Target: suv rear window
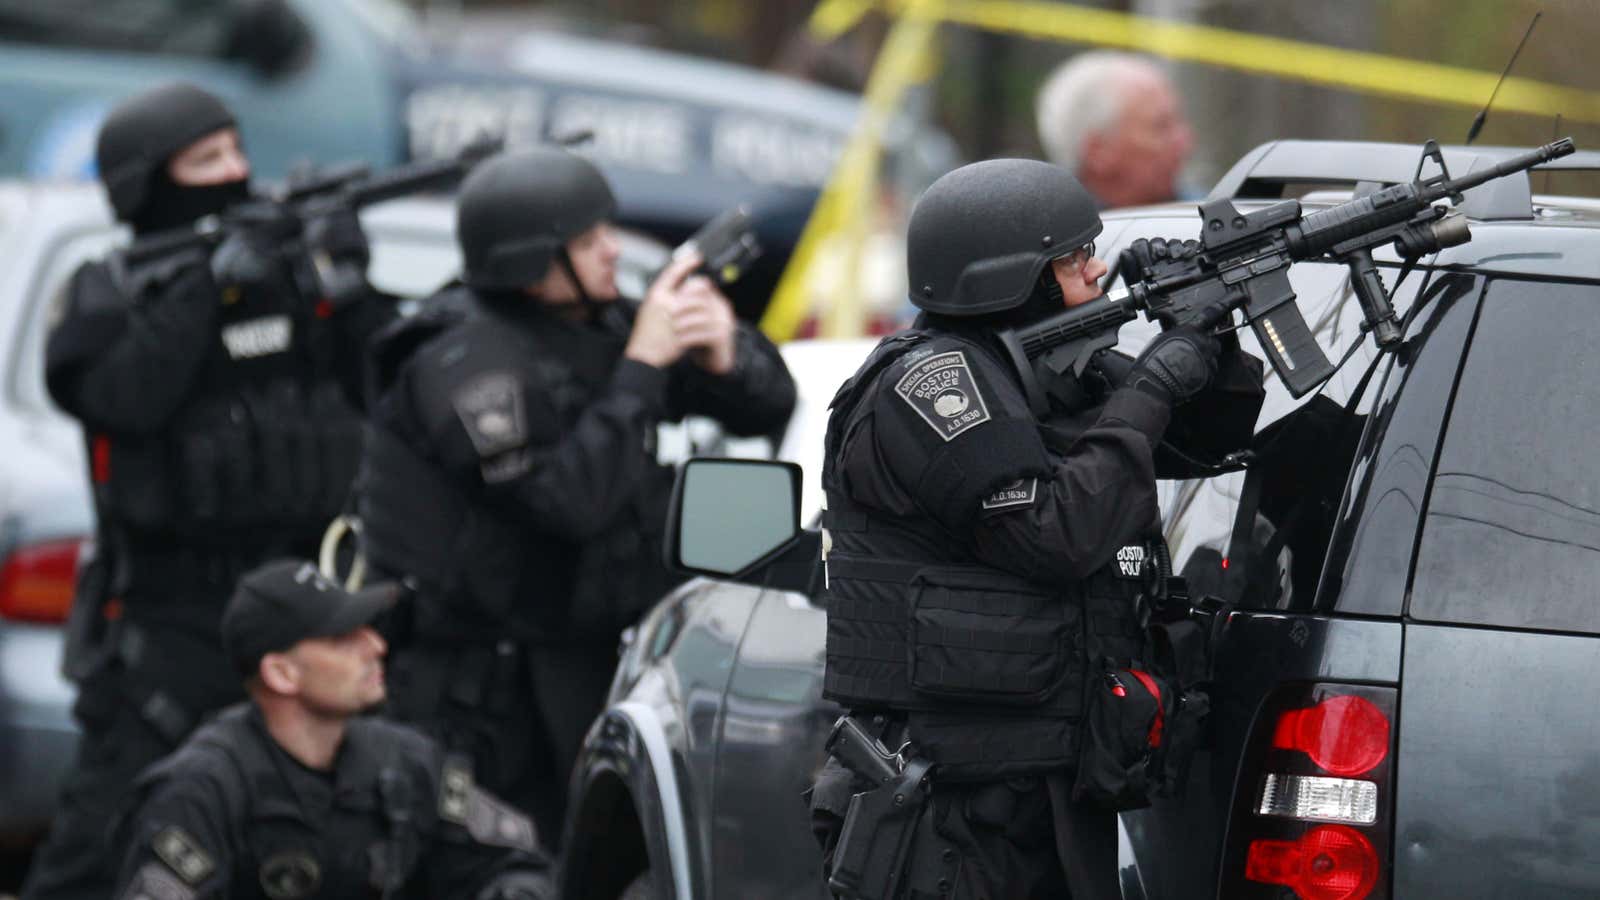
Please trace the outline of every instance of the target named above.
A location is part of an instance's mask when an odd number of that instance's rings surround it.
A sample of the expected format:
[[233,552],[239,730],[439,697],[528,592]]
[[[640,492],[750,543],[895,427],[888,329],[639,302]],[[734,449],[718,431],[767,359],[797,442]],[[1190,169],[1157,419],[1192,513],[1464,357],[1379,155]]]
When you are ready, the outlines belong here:
[[1595,460],[1595,386],[1600,384],[1600,358],[1594,351],[1594,334],[1600,331],[1600,286],[1499,280],[1489,284],[1454,402],[1427,505],[1412,592],[1411,615],[1425,620],[1590,632],[1600,631],[1600,604],[1594,599],[1600,568],[1600,467]]

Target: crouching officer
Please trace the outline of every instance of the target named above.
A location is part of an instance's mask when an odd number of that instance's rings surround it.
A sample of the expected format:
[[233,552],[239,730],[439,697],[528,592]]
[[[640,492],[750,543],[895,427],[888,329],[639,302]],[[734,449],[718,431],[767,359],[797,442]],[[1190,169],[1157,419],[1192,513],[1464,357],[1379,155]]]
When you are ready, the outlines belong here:
[[[849,898],[1116,898],[1114,809],[1140,806],[1178,760],[1163,750],[1193,738],[1203,697],[1147,662],[1146,621],[1172,598],[1158,526],[1155,455],[1178,408],[1209,393],[1220,368],[1260,406],[1261,365],[1207,333],[1214,321],[1165,330],[1116,378],[1050,385],[1052,398],[1075,398],[1081,409],[1053,409],[1049,423],[1036,420],[995,333],[1094,299],[1107,268],[1093,253],[1101,225],[1092,197],[1065,170],[1037,161],[991,160],[960,168],[931,185],[912,213],[908,237],[910,299],[924,311],[911,330],[885,340],[833,399],[824,466],[828,624],[824,694],[851,709],[829,740],[830,759],[812,791],[813,822],[824,848],[831,890]],[[1242,433],[1212,440],[1248,441],[1256,410],[1247,408]]]
[[118,827],[127,847],[118,898],[233,898],[475,897],[484,900],[550,900],[555,893],[531,820],[474,784],[470,764],[444,755],[440,747],[413,729],[359,714],[384,700],[383,640],[369,623],[392,605],[396,592],[387,584],[350,594],[305,562],[283,559],[265,565],[242,578],[222,620],[222,639],[246,686],[250,701],[225,710],[191,736],[177,752],[140,776],[131,813]]
[[190,85],[172,84],[134,96],[111,111],[98,137],[98,168],[116,216],[135,232],[132,246],[80,267],[69,283],[46,348],[46,379],[52,398],[83,425],[98,526],[96,556],[82,577],[70,624],[65,669],[80,688],[75,713],[83,736],[49,839],[36,856],[22,895],[30,899],[107,896],[114,873],[105,865],[104,826],[121,793],[143,767],[175,748],[204,715],[241,697],[215,636],[222,607],[239,574],[275,555],[313,553],[326,522],[340,511],[359,458],[361,350],[369,333],[390,317],[390,306],[365,283],[367,245],[353,213],[342,211],[307,224],[295,245],[307,247],[332,270],[357,272],[337,295],[308,296],[294,276],[296,259],[275,236],[232,229],[215,249],[193,236],[193,223],[247,198],[250,168],[231,114],[216,97]]
[[473,757],[482,781],[533,815],[548,836],[561,827],[566,782],[585,733],[600,710],[615,666],[619,633],[678,580],[666,571],[658,552],[673,475],[653,454],[657,423],[693,413],[712,416],[737,435],[770,434],[784,427],[794,404],[794,385],[778,353],[756,330],[735,321],[729,301],[683,256],[656,278],[641,303],[619,297],[614,278],[619,246],[608,220],[615,206],[609,184],[591,163],[562,149],[544,148],[504,155],[481,164],[462,185],[458,221],[465,281],[427,301],[417,315],[385,332],[374,345],[376,410],[356,491],[367,557],[377,570],[413,585],[408,628],[397,642],[393,712]]

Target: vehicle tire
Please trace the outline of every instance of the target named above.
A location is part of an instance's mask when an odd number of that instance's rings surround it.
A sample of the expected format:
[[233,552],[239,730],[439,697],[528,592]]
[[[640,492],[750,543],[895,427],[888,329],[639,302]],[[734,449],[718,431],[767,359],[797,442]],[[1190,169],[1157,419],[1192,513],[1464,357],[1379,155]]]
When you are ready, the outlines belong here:
[[650,872],[646,870],[635,878],[618,896],[618,900],[655,900],[656,896],[654,892]]

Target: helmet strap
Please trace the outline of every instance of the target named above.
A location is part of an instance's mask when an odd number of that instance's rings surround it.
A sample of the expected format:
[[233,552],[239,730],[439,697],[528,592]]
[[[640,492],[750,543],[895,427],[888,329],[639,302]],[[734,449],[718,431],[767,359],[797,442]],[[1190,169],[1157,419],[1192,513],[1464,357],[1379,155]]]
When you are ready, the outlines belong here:
[[596,305],[591,297],[587,293],[576,271],[566,247],[563,243],[557,250],[555,254],[556,259],[571,282],[587,318],[593,318],[596,311]]

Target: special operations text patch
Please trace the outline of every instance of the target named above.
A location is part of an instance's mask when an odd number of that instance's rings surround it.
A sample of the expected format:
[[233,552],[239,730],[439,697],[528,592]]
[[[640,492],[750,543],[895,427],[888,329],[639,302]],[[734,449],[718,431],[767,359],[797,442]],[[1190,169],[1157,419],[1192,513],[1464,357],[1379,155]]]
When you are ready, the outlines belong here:
[[1033,505],[1037,492],[1037,477],[1015,481],[998,490],[982,501],[982,510],[992,510]]
[[896,383],[896,392],[947,442],[964,432],[991,419],[963,351],[951,351],[931,356],[915,365]]
[[477,378],[458,389],[452,397],[452,404],[479,456],[486,459],[525,445],[528,433],[522,386],[516,375],[509,372],[493,372]]

